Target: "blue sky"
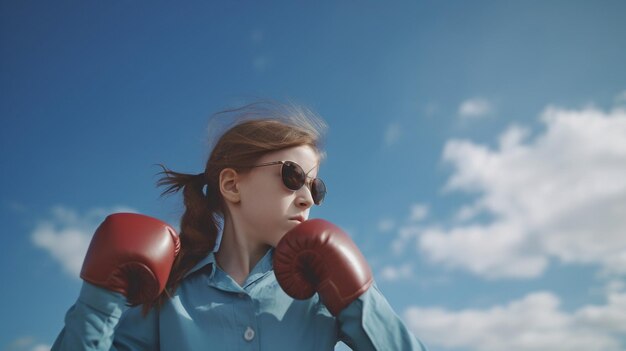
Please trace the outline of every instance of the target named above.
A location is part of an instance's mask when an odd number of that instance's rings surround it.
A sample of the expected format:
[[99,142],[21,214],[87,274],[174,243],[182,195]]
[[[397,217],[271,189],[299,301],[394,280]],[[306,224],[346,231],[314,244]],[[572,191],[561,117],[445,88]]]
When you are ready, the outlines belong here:
[[398,314],[432,350],[622,350],[626,348],[626,176],[626,3],[618,1],[487,1],[323,2],[313,5],[300,2],[187,2],[180,4],[137,2],[1,2],[0,7],[0,162],[2,169],[0,219],[5,229],[0,265],[3,281],[0,350],[47,350],[62,327],[65,311],[73,304],[81,284],[76,275],[91,234],[107,213],[127,209],[149,214],[177,225],[182,209],[179,197],[159,198],[156,162],[182,172],[201,172],[207,154],[207,128],[210,116],[217,111],[261,98],[298,102],[318,112],[329,125],[325,146],[328,156],[319,173],[329,188],[328,200],[311,215],[333,221],[348,231],[369,260],[379,285]]

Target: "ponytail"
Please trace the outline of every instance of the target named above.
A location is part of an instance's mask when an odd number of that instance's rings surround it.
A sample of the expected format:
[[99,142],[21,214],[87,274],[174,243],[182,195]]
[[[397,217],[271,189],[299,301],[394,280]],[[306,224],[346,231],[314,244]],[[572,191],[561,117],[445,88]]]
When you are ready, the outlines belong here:
[[[144,305],[144,314],[147,314],[151,307],[160,307],[171,295],[180,283],[187,272],[199,261],[214,249],[219,231],[219,224],[218,219],[221,213],[221,208],[218,195],[207,183],[206,173],[192,174],[180,173],[167,169],[164,165],[159,164],[162,170],[159,174],[165,175],[157,181],[157,186],[167,186],[160,196],[177,193],[182,189],[185,211],[181,219],[179,236],[181,243],[181,249],[174,262],[164,291],[153,304]],[[206,184],[207,195],[203,190]]]

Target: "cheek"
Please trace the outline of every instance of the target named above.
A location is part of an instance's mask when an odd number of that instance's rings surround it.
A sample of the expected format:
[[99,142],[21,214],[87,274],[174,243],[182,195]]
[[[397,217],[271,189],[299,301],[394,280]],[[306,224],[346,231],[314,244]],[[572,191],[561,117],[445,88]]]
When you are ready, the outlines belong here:
[[242,209],[246,214],[250,218],[259,224],[270,225],[279,218],[286,215],[289,205],[289,192],[285,190],[280,182],[278,185],[276,179],[265,179],[251,184],[246,188],[242,195]]

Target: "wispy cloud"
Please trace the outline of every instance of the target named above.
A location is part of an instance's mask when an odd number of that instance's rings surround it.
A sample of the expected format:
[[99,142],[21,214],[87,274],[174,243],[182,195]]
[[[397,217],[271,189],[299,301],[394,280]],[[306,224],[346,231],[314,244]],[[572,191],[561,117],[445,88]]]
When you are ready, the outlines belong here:
[[626,111],[618,109],[606,112],[593,108],[569,110],[549,106],[542,114],[541,118],[547,129],[531,139],[529,131],[519,126],[512,126],[500,136],[499,145],[493,148],[466,140],[451,140],[446,144],[443,159],[453,166],[453,172],[444,189],[449,192],[458,191],[477,195],[475,202],[461,205],[457,217],[462,223],[441,223],[423,227],[408,225],[399,229],[398,236],[392,245],[394,251],[402,251],[410,240],[415,240],[418,249],[429,261],[449,267],[468,271],[487,278],[530,278],[540,276],[545,270],[552,256],[566,263],[599,264],[607,275],[626,274],[626,194]]
[[409,279],[413,277],[413,269],[410,263],[405,263],[397,266],[389,265],[385,266],[380,270],[379,275],[382,280],[387,281],[392,281],[405,280]]
[[262,48],[266,38],[266,32],[262,29],[258,28],[250,31],[250,39],[253,48],[254,54],[252,58],[252,66],[255,71],[261,73],[267,70],[270,66],[272,61],[271,56],[267,52],[263,52]]
[[28,207],[24,204],[20,202],[14,201],[6,201],[3,203],[4,207],[16,214],[27,213],[28,211]]
[[253,44],[257,45],[261,44],[264,40],[265,36],[265,31],[261,30],[263,29],[253,29],[250,33],[250,38]]
[[51,348],[51,346],[43,343],[38,342],[35,337],[31,336],[24,336],[16,339],[11,342],[6,349],[6,351],[49,351]]
[[266,55],[258,55],[252,60],[253,68],[258,72],[264,72],[269,66],[271,62],[270,58]]
[[120,206],[110,209],[106,209],[100,208],[92,209],[83,214],[80,214],[73,210],[62,206],[56,206],[51,211],[51,218],[40,221],[36,226],[31,235],[31,240],[34,245],[48,252],[52,258],[59,262],[66,273],[76,278],[80,277],[79,276],[85,254],[94,231],[107,215],[116,212],[137,212],[127,207]]
[[425,307],[410,307],[404,312],[404,317],[413,332],[425,341],[427,345],[450,348],[463,347],[478,351],[498,351],[502,350],[521,351],[537,351],[541,350],[562,351],[584,351],[588,350],[605,351],[622,350],[625,345],[621,344],[619,336],[626,334],[626,292],[610,290],[606,297],[606,305],[586,305],[570,313],[563,310],[560,306],[561,302],[560,298],[551,292],[541,291],[530,293],[518,300],[484,309],[467,309],[455,311],[442,308]]
[[384,136],[384,142],[385,146],[390,146],[396,143],[400,140],[402,134],[402,130],[400,124],[396,123],[391,123],[393,124],[388,125],[385,131]]
[[493,110],[493,106],[487,99],[483,98],[474,98],[463,101],[459,107],[458,113],[461,118],[468,119],[472,119],[484,117],[490,114]]
[[399,256],[403,254],[408,250],[412,250],[416,246],[412,245],[412,244],[421,232],[422,228],[413,224],[409,225],[402,226],[398,229],[397,236],[393,240],[391,244],[391,250],[394,255]]
[[429,208],[428,205],[424,204],[415,204],[411,206],[410,217],[410,221],[415,222],[421,221],[427,217],[429,212]]
[[380,232],[387,233],[393,230],[395,226],[395,221],[392,219],[386,218],[384,218],[378,221],[378,229]]

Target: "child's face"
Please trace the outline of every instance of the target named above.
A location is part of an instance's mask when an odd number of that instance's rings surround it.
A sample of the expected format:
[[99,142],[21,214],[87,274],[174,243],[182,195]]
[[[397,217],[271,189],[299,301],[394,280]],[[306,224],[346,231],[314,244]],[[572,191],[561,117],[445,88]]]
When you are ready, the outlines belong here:
[[[241,199],[239,211],[245,227],[252,237],[251,239],[275,246],[285,233],[301,222],[290,218],[301,216],[304,220],[308,219],[310,207],[314,204],[310,189],[306,185],[295,191],[289,189],[283,184],[281,176],[281,164],[255,168],[244,176],[240,184]],[[300,146],[267,154],[258,160],[257,164],[276,161],[291,161],[297,163],[311,179],[317,177],[319,165],[319,159],[317,154],[310,146]]]

